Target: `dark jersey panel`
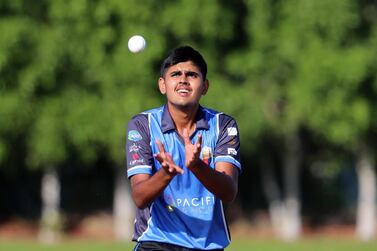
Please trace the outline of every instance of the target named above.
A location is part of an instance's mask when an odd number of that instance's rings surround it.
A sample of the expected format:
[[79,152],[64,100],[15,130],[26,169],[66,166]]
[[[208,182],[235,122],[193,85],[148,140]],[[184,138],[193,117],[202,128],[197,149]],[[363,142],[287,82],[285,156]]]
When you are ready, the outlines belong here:
[[137,241],[138,238],[144,233],[148,226],[148,221],[150,217],[150,208],[147,208],[143,209],[137,209],[136,212],[134,228],[134,233],[132,239],[133,241]]
[[221,114],[219,117],[219,133],[217,145],[215,153],[215,157],[220,156],[230,156],[240,162],[240,143],[238,127],[236,121],[231,117],[225,114]]
[[127,133],[126,146],[126,154],[128,177],[130,178],[138,169],[147,168],[148,165],[151,171],[151,169],[153,162],[153,157],[151,152],[150,143],[150,135],[149,128],[148,115],[144,114],[140,114],[132,118],[128,125]]

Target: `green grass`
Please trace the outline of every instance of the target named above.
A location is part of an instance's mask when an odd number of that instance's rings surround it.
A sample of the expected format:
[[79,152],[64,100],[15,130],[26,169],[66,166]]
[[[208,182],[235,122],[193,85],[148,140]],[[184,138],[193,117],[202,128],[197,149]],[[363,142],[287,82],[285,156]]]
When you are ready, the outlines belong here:
[[18,241],[0,240],[0,251],[63,251],[121,251],[133,250],[134,244],[130,242],[126,243],[114,241],[83,240],[73,240],[61,241],[55,244],[43,244],[39,242],[35,241]]
[[[350,239],[319,238],[317,239],[308,239],[297,241],[298,242],[286,243],[275,240],[241,240],[239,239],[233,240],[232,244],[225,251],[251,251],[255,250],[260,251],[371,251],[375,251],[377,246],[377,240],[365,243]],[[50,250],[57,251],[123,251],[132,250],[135,244],[131,243],[125,243],[113,241],[85,240],[72,240],[62,241],[59,243],[51,245],[42,244],[36,241],[27,240],[20,241],[0,239],[0,251],[48,251]]]
[[377,246],[377,241],[366,242],[362,242],[355,240],[349,239],[321,238],[316,239],[304,239],[296,242],[288,243],[276,240],[236,240],[232,242],[230,246],[225,250],[238,251],[250,251],[254,250],[263,251],[375,251]]

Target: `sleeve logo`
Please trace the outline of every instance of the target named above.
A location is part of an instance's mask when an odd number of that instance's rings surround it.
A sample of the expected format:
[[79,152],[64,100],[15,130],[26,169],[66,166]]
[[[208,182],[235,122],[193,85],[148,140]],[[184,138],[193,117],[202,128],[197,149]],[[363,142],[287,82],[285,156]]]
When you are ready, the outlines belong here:
[[140,146],[135,143],[133,143],[129,148],[129,152],[137,152],[142,148]]
[[137,153],[133,153],[131,157],[132,157],[132,160],[130,161],[130,165],[133,165],[144,164],[144,160],[140,158],[140,157]]
[[135,130],[130,130],[132,131],[129,131],[128,135],[128,139],[132,141],[135,141],[136,142],[142,139],[142,137],[139,132]]
[[227,150],[228,154],[235,155],[237,155],[237,152],[235,148],[228,148]]
[[228,129],[227,127],[228,136],[237,136],[238,132],[236,127],[229,127]]

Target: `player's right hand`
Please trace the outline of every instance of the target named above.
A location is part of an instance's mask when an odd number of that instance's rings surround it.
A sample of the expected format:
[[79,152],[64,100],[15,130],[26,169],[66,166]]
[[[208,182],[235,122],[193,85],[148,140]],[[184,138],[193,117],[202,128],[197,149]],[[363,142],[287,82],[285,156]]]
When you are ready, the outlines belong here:
[[156,140],[156,143],[158,147],[160,153],[154,154],[154,156],[159,162],[164,170],[170,175],[174,176],[178,174],[178,173],[183,174],[184,172],[184,170],[175,164],[173,159],[170,153],[166,152],[165,151],[163,144],[160,140]]

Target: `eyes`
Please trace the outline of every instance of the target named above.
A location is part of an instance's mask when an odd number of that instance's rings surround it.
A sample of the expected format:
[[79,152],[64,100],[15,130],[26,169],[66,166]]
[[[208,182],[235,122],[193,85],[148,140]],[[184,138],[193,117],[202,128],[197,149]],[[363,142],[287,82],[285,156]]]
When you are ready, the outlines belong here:
[[188,78],[192,78],[195,79],[200,77],[199,73],[192,71],[183,72],[181,71],[174,71],[170,73],[170,77],[182,77],[180,76],[184,75]]

